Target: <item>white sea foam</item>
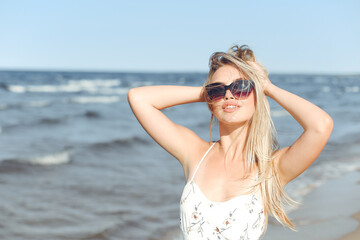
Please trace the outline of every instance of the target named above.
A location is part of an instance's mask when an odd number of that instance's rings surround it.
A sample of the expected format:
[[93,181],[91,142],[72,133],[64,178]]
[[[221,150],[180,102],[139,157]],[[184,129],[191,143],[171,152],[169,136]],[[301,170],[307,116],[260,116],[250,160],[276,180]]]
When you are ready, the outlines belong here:
[[348,86],[346,87],[345,88],[345,92],[351,93],[355,93],[359,92],[359,86]]
[[106,95],[117,94],[121,95],[123,94],[127,94],[129,90],[129,88],[107,88],[105,89],[99,89],[95,92],[97,93]]
[[[304,196],[308,194],[315,189],[321,186],[328,181],[334,179],[339,178],[344,175],[350,172],[354,171],[360,167],[360,161],[343,161],[334,161],[324,162],[310,168],[287,186],[286,192],[297,201],[303,201]],[[291,208],[289,207],[288,211],[292,211],[296,208]]]
[[25,86],[17,85],[11,85],[9,86],[8,87],[9,91],[16,93],[22,93],[26,92],[26,90]]
[[65,164],[70,162],[71,151],[70,150],[66,150],[60,152],[47,154],[43,155],[25,158],[19,158],[21,159],[16,158],[12,159],[6,159],[6,161],[12,161],[20,163],[35,165],[40,165],[44,166],[53,165],[58,165]]
[[121,83],[121,81],[117,79],[106,79],[108,80],[102,79],[99,79],[95,80],[71,80],[69,81],[69,85],[77,86],[81,86],[84,88],[91,88],[95,86],[96,87],[110,87],[119,86]]
[[271,116],[274,117],[278,117],[291,116],[286,110],[272,110],[271,112]]
[[48,106],[52,103],[49,101],[32,101],[30,102],[29,102],[25,104],[26,106],[35,107],[43,107]]
[[62,152],[56,153],[55,154],[51,154],[33,158],[28,161],[30,163],[36,165],[54,165],[65,164],[69,162],[70,162],[70,152],[66,151]]
[[96,80],[71,80],[66,83],[68,84],[54,85],[31,85],[27,86],[17,85],[9,85],[8,87],[9,91],[16,93],[33,92],[45,93],[66,92],[79,92],[83,91],[88,92],[96,92],[105,90],[114,87],[121,85],[121,81],[117,79],[100,79]]
[[71,97],[70,102],[80,103],[82,104],[93,103],[112,103],[121,101],[119,96],[95,96],[93,97],[78,97],[72,98]]

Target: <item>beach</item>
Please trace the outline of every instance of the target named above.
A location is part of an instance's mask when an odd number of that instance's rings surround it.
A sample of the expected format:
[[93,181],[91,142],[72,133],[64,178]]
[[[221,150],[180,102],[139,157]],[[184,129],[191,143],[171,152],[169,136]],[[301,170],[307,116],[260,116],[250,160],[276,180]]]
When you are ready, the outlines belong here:
[[359,225],[360,207],[360,168],[358,170],[347,174],[337,179],[332,180],[326,183],[305,196],[302,207],[292,212],[288,215],[297,227],[299,232],[294,232],[279,225],[272,224],[269,228],[264,239],[310,239],[344,240],[360,239]]

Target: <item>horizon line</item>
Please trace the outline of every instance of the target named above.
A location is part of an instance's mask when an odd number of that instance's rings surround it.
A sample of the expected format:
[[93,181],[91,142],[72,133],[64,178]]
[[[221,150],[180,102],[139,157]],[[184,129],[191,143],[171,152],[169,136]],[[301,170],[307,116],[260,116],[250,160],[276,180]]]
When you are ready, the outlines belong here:
[[[194,70],[137,70],[105,69],[101,70],[101,69],[92,70],[88,69],[57,69],[35,68],[0,68],[0,72],[63,72],[94,73],[127,73],[150,74],[184,74],[188,73],[197,74],[208,74],[208,71]],[[301,72],[297,71],[274,71],[269,73],[269,75],[279,75],[283,74],[294,75],[360,75],[360,71],[356,73],[357,72],[317,72],[305,71]]]

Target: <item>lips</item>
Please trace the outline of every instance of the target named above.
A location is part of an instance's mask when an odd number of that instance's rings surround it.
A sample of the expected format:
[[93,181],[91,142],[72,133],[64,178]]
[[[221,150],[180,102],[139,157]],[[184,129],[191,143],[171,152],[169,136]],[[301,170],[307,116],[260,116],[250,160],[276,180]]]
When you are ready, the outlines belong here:
[[[240,107],[239,103],[235,101],[228,101],[224,103],[222,107],[224,112],[231,113],[237,111]],[[234,106],[236,107],[231,107],[227,108],[229,106]]]
[[240,107],[240,105],[235,101],[228,101],[226,102],[222,105],[222,109],[225,110],[227,106],[231,105],[229,106],[235,106],[237,107],[232,109],[235,109]]

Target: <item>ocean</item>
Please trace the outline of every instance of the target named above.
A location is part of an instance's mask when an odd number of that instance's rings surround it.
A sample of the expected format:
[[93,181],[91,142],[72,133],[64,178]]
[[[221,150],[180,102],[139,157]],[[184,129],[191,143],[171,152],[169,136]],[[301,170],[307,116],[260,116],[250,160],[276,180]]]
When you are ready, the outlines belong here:
[[[179,239],[179,201],[185,181],[181,165],[146,134],[135,118],[127,101],[127,93],[130,88],[151,85],[174,85],[201,86],[206,79],[207,73],[141,73],[18,71],[0,71],[0,238],[15,240],[38,240],[42,239],[61,240],[149,239]],[[334,121],[334,130],[322,153],[310,168],[285,187],[291,197],[299,201],[312,191],[327,182],[359,168],[360,138],[360,75],[270,74],[270,80],[277,86],[305,98],[328,112]],[[172,120],[191,129],[205,140],[209,142],[210,114],[205,103],[193,103],[161,110]],[[301,134],[303,129],[275,100],[269,99],[273,118],[281,148],[291,145]],[[218,127],[212,129],[212,140],[219,140]],[[269,229],[274,221],[270,219]]]

